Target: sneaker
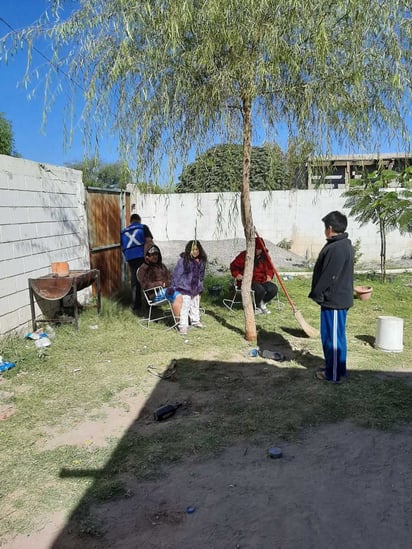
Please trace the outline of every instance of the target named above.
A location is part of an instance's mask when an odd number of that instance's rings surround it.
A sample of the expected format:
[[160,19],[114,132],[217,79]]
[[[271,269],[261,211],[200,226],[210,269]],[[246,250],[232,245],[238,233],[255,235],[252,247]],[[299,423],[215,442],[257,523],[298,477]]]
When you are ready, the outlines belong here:
[[193,327],[201,329],[205,328],[205,326],[200,322],[196,322],[198,323],[193,323],[192,326]]
[[264,350],[261,354],[262,357],[265,358],[271,359],[277,361],[283,361],[285,360],[285,356],[280,352],[272,351],[268,350]]
[[255,315],[258,315],[265,314],[263,310],[258,307],[256,307],[255,311]]
[[265,314],[271,314],[271,311],[267,308],[266,304],[262,301],[259,306],[259,309]]
[[183,327],[179,327],[179,334],[183,335],[187,335],[188,331],[188,327],[184,326]]

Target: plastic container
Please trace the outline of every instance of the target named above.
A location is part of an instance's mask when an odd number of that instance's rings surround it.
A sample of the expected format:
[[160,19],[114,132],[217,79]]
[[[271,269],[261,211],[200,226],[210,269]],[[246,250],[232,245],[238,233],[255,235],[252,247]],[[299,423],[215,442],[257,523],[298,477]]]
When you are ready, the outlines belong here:
[[372,287],[368,286],[355,286],[354,290],[358,298],[359,299],[363,301],[368,300],[370,299],[372,292]]
[[269,447],[268,453],[269,457],[273,459],[277,459],[281,458],[283,454],[281,449],[278,447],[271,447],[270,449]]
[[55,333],[54,329],[49,325],[47,325],[45,329],[45,335],[50,339],[54,338],[56,334]]
[[208,289],[208,293],[212,298],[216,298],[216,299],[220,297],[222,289],[222,286],[220,285],[213,285]]
[[403,352],[403,319],[401,318],[390,316],[378,316],[377,321],[375,343],[374,347],[386,352]]
[[35,344],[36,348],[42,348],[49,347],[51,344],[51,342],[47,335],[41,335],[41,337],[39,339],[35,340]]
[[53,262],[51,265],[51,270],[53,277],[65,277],[69,276],[69,263],[67,262]]

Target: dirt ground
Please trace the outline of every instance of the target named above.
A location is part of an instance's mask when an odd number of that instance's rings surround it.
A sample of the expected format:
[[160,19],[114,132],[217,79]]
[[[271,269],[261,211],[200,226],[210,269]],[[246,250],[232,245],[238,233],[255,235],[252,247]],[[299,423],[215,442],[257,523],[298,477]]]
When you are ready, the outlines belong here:
[[[297,443],[280,443],[274,440],[256,447],[245,443],[227,449],[217,458],[198,463],[190,460],[167,468],[163,477],[155,481],[139,482],[132,478],[124,479],[130,496],[112,501],[94,510],[95,517],[104,527],[105,537],[84,536],[76,537],[64,516],[58,513],[43,518],[44,528],[28,536],[19,536],[2,547],[9,549],[117,548],[122,549],[285,549],[410,548],[412,536],[412,427],[390,433],[363,429],[346,422],[305,430]],[[64,444],[82,444],[86,439],[103,446],[106,437],[130,427],[130,419],[140,413],[144,404],[142,398],[125,392],[123,398],[131,408],[120,413],[107,408],[105,421],[86,421],[75,430],[58,437],[50,433],[47,449]],[[282,457],[274,460],[268,456],[268,449],[274,446],[281,447]]]

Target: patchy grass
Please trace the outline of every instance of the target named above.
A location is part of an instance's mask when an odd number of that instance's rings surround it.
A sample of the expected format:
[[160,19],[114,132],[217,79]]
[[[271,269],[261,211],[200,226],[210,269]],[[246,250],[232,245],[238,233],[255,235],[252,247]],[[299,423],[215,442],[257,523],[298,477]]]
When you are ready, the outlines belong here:
[[[131,496],[123,479],[133,477],[136,481],[161,475],[163,465],[187,458],[206,459],[238,441],[268,442],[296,438],[304,427],[349,419],[360,425],[382,429],[393,429],[412,421],[412,350],[410,313],[412,301],[412,288],[406,285],[410,278],[399,274],[387,285],[359,276],[355,284],[372,284],[373,292],[370,301],[356,301],[348,316],[349,379],[339,386],[315,381],[314,371],[322,361],[321,341],[307,338],[298,325],[285,298],[281,297],[283,308],[278,310],[273,302],[271,315],[257,317],[259,347],[282,351],[288,359],[282,363],[249,357],[251,346],[243,338],[244,317],[241,310],[231,313],[222,306],[223,293],[219,298],[210,297],[206,288],[202,303],[206,310],[204,330],[191,330],[185,339],[159,323],[148,330],[139,325],[139,320],[118,302],[104,300],[100,319],[92,309],[81,313],[79,333],[70,325],[59,326],[50,348],[39,356],[33,341],[15,337],[0,340],[0,354],[7,360],[16,362],[16,367],[3,375],[0,384],[0,444],[2,449],[0,498],[3,513],[0,528],[0,540],[19,532],[30,532],[50,511],[76,511],[77,528],[88,535],[98,537],[102,528],[90,519],[89,506]],[[386,353],[374,348],[376,320],[379,315],[392,315],[404,318],[404,352]],[[143,408],[108,434],[102,446],[81,437],[82,424],[90,421],[97,430],[105,423],[109,408],[121,416],[134,409],[134,397],[146,398]],[[319,308],[307,298],[310,280],[296,278],[284,282],[307,322],[318,327]],[[184,402],[173,419],[163,422],[153,421],[153,411],[164,403]],[[78,429],[79,437],[53,447],[48,442]],[[175,382],[161,378],[174,358],[177,362]],[[224,292],[228,291],[229,279],[208,278],[207,287],[221,283]]]

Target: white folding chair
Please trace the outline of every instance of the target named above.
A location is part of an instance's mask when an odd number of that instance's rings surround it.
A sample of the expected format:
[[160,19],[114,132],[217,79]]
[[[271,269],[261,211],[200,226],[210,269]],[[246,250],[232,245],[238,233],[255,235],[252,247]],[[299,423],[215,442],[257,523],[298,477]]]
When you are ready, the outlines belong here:
[[[236,279],[232,279],[230,288],[233,293],[233,298],[227,298],[223,299],[223,305],[231,311],[233,311],[236,305],[242,305],[241,289],[238,285],[238,281]],[[253,306],[255,311],[256,311],[255,293],[254,290],[251,290],[251,294]]]
[[[231,285],[233,293],[233,297],[231,299],[229,298],[223,299],[223,304],[231,311],[233,311],[236,305],[242,305],[241,290],[237,283],[236,279],[232,279]],[[274,299],[276,301],[276,309],[280,311],[283,307],[283,304],[280,300],[279,293],[279,291]],[[256,312],[257,307],[255,297],[255,292],[251,288],[251,293],[254,310]]]
[[[148,317],[140,320],[140,324],[144,327],[149,328],[151,323],[166,319],[173,319],[173,325],[168,327],[167,326],[167,331],[178,326],[179,321],[176,317],[173,310],[172,303],[164,297],[164,288],[160,286],[144,290],[143,291],[149,310]],[[158,308],[161,312],[161,316],[157,316],[152,310]]]

